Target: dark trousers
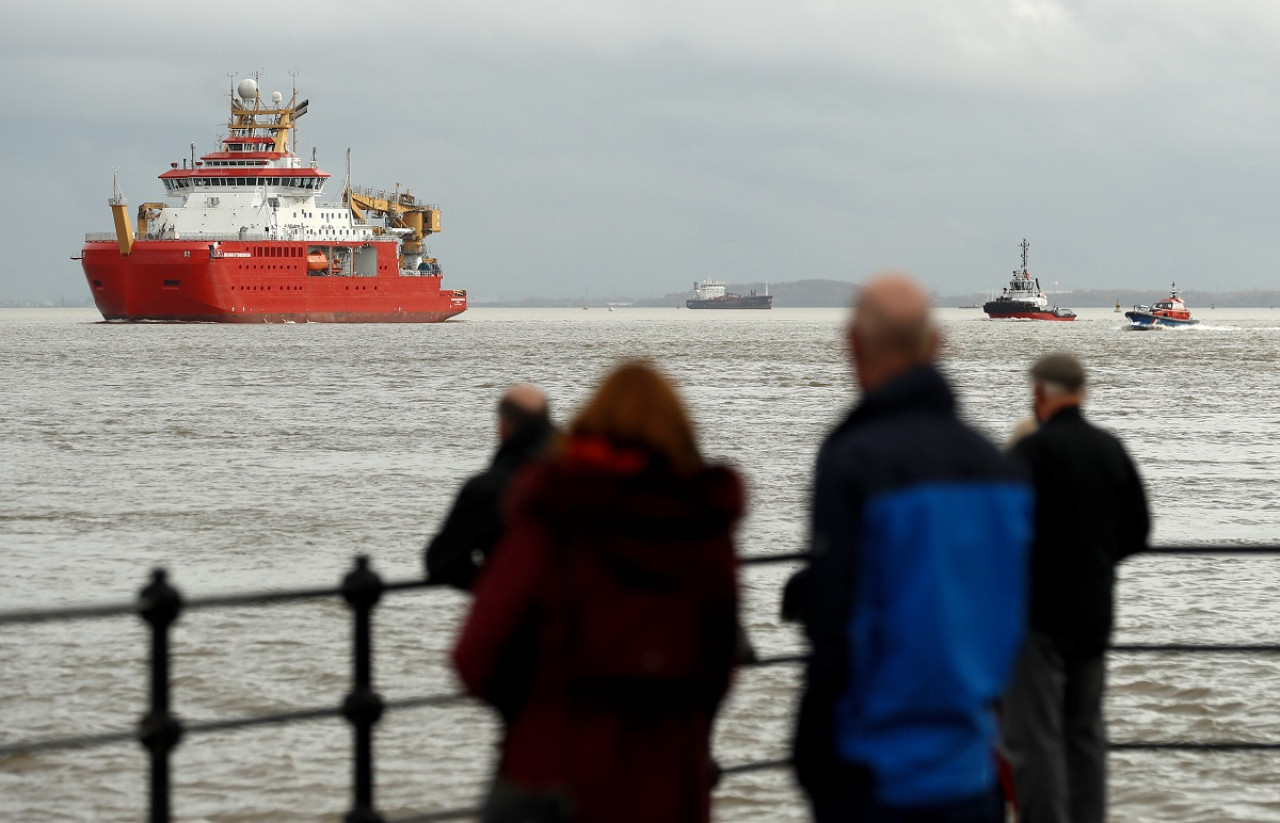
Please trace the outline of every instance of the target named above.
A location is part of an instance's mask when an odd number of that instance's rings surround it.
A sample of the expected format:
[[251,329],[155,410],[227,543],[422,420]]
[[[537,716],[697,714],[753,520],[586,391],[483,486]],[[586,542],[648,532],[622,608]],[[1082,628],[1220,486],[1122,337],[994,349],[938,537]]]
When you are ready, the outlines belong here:
[[1102,823],[1106,818],[1106,736],[1101,704],[1105,688],[1105,661],[1102,651],[1075,649],[1071,643],[1034,633],[1029,634],[1002,705],[1002,733],[1004,753],[1013,771],[1019,823]]
[[814,823],[1001,823],[1005,820],[1004,803],[995,786],[988,794],[947,804],[923,807],[909,807],[889,806],[875,801],[869,792],[857,791],[834,791],[824,798],[813,798]]
[[525,789],[496,776],[485,801],[481,817],[481,823],[572,823],[573,816],[570,810],[571,804],[563,794]]

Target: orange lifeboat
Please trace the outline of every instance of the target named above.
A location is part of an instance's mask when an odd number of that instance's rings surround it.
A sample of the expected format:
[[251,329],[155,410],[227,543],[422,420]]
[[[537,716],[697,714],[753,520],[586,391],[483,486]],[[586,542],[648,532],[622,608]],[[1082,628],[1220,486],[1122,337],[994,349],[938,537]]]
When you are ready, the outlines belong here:
[[311,253],[307,255],[307,271],[323,271],[327,269],[329,265],[328,257],[322,253]]
[[1125,313],[1126,318],[1130,320],[1133,328],[1140,329],[1159,327],[1180,327],[1198,324],[1199,320],[1192,318],[1189,310],[1173,284],[1169,297],[1150,306],[1144,305],[1135,306],[1133,310]]

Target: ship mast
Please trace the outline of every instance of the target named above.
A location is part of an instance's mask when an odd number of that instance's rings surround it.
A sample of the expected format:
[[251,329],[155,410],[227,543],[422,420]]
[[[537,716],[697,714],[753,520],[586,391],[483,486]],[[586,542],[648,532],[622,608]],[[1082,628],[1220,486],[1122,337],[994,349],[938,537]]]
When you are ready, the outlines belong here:
[[1028,274],[1028,254],[1029,244],[1025,237],[1020,244],[1022,255],[1021,257],[1022,261],[1022,272],[1024,275]]

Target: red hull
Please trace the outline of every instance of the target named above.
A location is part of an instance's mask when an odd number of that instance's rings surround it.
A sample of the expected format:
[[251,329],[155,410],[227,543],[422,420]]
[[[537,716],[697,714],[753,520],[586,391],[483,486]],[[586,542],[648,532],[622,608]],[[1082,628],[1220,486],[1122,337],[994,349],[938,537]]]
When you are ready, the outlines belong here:
[[992,319],[1022,319],[1069,322],[1076,320],[1075,316],[1058,316],[1051,312],[1024,312],[1020,313],[993,315],[988,315]]
[[[441,322],[466,310],[466,292],[442,289],[439,274],[401,275],[394,243],[312,243],[280,241],[223,241],[214,251],[208,242],[179,240],[138,240],[128,255],[122,255],[115,241],[86,241],[81,262],[98,309],[106,320],[237,322]],[[345,276],[332,272],[308,272],[307,253],[318,246],[348,250],[359,263],[361,276]]]

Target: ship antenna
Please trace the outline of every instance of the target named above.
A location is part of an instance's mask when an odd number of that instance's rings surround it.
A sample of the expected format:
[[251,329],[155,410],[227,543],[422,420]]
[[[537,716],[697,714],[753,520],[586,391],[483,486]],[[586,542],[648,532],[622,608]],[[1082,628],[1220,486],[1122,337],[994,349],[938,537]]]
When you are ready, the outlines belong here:
[[125,199],[118,185],[118,168],[113,168],[113,194],[109,202],[110,205],[125,205]]
[[1024,274],[1027,273],[1027,257],[1029,244],[1024,237],[1021,244],[1022,256],[1022,269]]

